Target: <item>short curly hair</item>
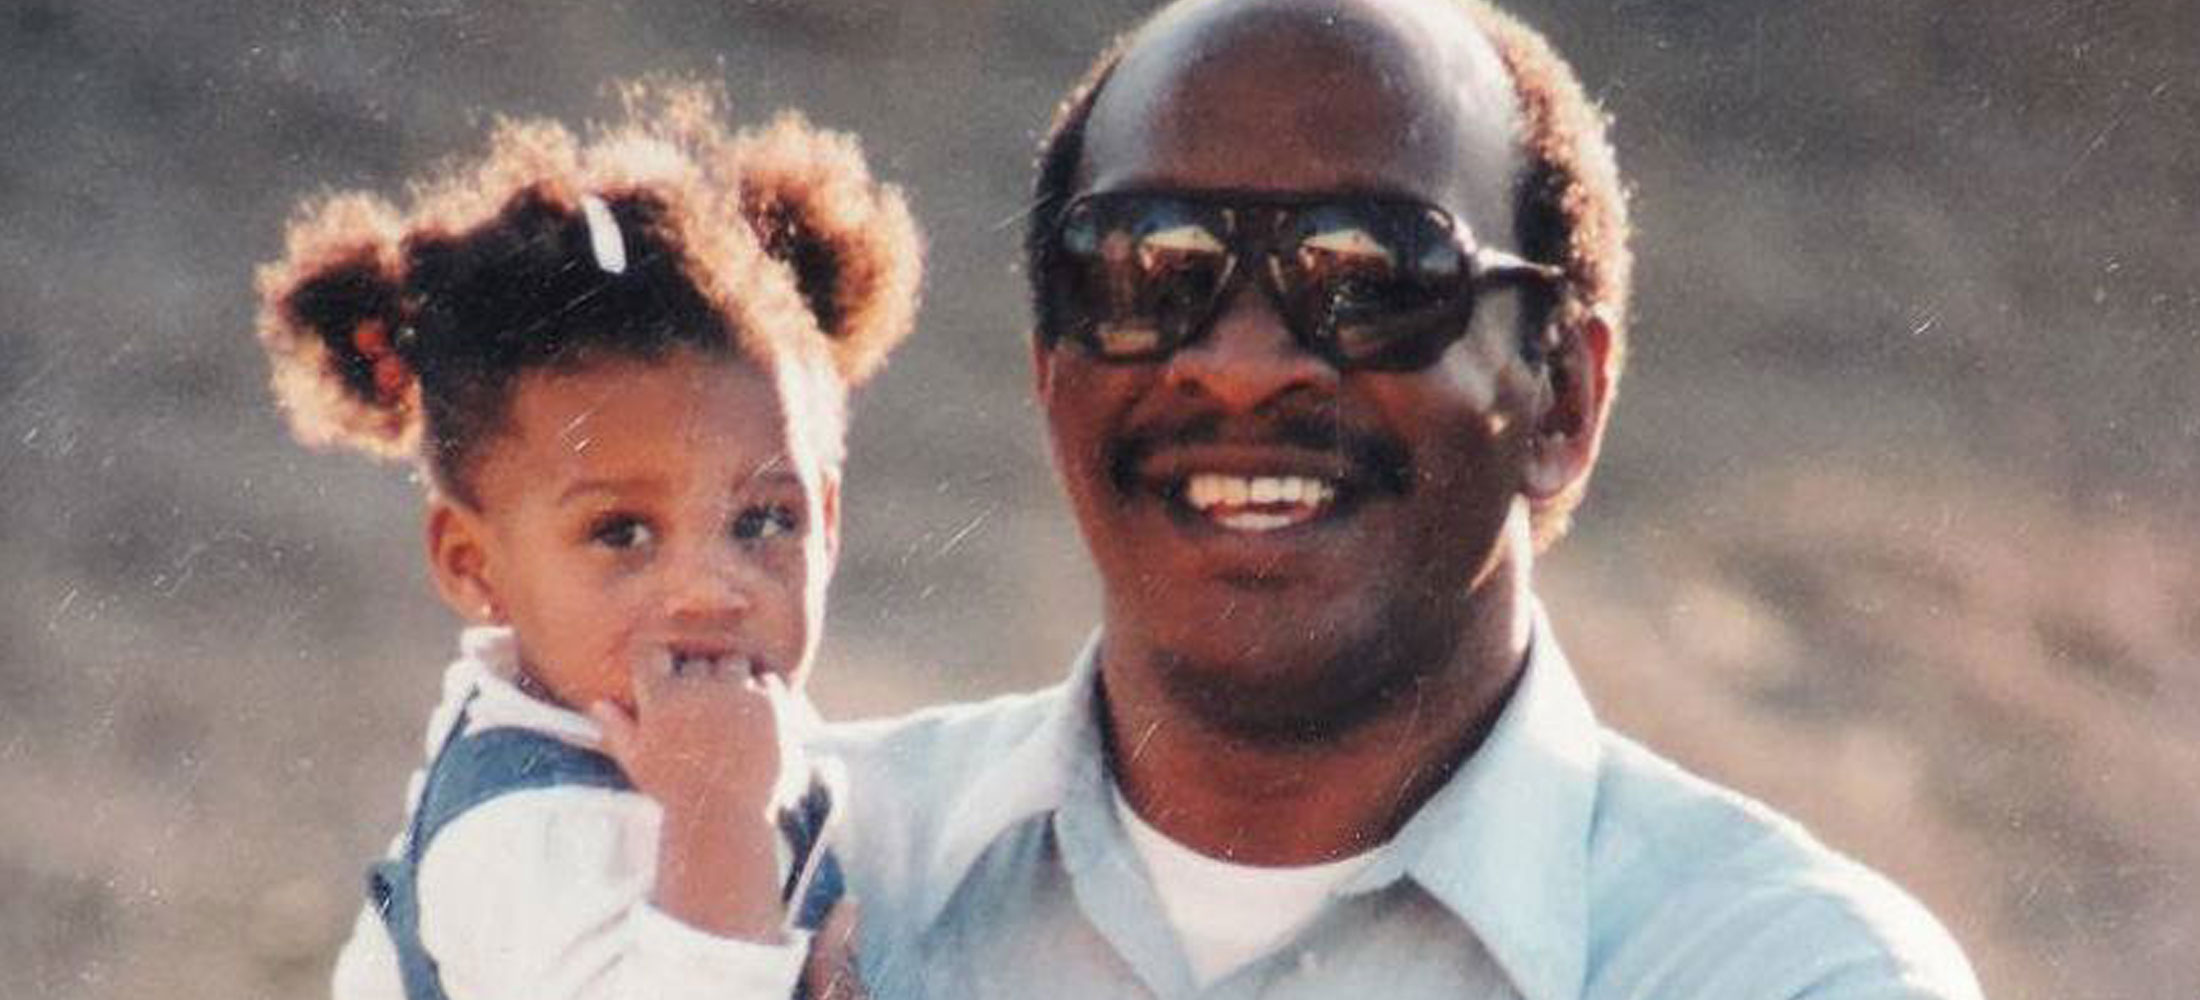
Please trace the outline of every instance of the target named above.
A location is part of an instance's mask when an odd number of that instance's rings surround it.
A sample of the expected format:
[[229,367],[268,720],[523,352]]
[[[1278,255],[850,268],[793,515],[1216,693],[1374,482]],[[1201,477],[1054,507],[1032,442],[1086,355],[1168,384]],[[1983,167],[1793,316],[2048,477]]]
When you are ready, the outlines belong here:
[[[1610,329],[1609,377],[1615,390],[1626,355],[1626,321],[1633,277],[1627,197],[1607,134],[1607,118],[1585,91],[1574,72],[1539,32],[1483,0],[1437,0],[1455,5],[1490,42],[1511,76],[1522,119],[1521,146],[1526,162],[1515,188],[1515,236],[1525,257],[1562,266],[1569,295],[1529,303],[1523,337],[1531,337],[1555,321],[1563,328],[1594,315]],[[1053,344],[1061,323],[1045,290],[1053,263],[1052,236],[1068,203],[1083,150],[1084,131],[1096,99],[1138,33],[1135,29],[1109,45],[1060,105],[1039,150],[1031,207],[1024,236],[1025,271],[1035,322],[1032,335],[1043,345]],[[1586,477],[1534,513],[1534,532],[1539,548],[1561,537],[1586,488]]]
[[[873,181],[853,138],[812,128],[791,112],[760,129],[728,134],[718,122],[719,95],[695,85],[629,86],[627,121],[584,141],[553,121],[500,121],[486,155],[415,186],[407,209],[367,192],[339,193],[309,201],[289,225],[284,256],[260,269],[258,335],[272,362],[274,389],[300,441],[422,461],[440,492],[472,506],[479,503],[470,478],[483,445],[504,427],[517,378],[529,370],[567,371],[610,359],[657,359],[681,348],[771,366],[792,363],[820,375],[834,404],[875,371],[913,325],[922,252],[912,216],[897,189]],[[837,453],[843,407],[833,405],[830,432],[817,436]]]

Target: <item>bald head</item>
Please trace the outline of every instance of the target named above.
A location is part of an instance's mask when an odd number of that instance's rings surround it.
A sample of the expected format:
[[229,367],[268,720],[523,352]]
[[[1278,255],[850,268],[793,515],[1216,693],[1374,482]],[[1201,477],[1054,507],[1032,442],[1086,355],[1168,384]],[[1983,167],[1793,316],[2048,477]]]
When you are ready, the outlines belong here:
[[1514,196],[1522,168],[1518,100],[1502,59],[1470,18],[1457,5],[1413,0],[1196,0],[1169,8],[1135,35],[1094,100],[1073,188],[1080,192],[1148,188],[1290,192],[1380,192],[1416,197],[1444,207],[1488,242],[1509,243]]

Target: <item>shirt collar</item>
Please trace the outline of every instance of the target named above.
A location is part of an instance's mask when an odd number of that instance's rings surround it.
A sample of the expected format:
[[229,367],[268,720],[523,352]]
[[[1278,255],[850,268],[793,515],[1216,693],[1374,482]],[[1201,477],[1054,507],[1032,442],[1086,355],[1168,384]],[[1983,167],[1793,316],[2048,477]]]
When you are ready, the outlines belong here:
[[[1410,877],[1471,929],[1528,1000],[1557,1000],[1577,994],[1586,975],[1588,841],[1594,811],[1600,759],[1598,725],[1539,604],[1535,609],[1525,674],[1480,748],[1343,891],[1368,891]],[[1097,632],[1079,654],[1068,679],[1044,700],[1044,713],[1033,731],[980,774],[948,809],[945,829],[930,870],[919,926],[931,927],[981,854],[1010,827],[1060,808],[1082,781],[1104,780],[1103,745],[1098,720]]]
[[589,716],[559,706],[532,695],[521,687],[517,637],[509,627],[473,626],[460,632],[460,654],[445,673],[443,701],[430,727],[428,752],[431,758],[461,709],[468,713],[469,732],[502,727],[522,728],[547,734],[590,750],[600,745],[601,730]]
[[1493,728],[1474,754],[1395,836],[1376,863],[1355,878],[1345,892],[1366,891],[1409,877],[1472,929],[1527,1000],[1557,1000],[1578,995],[1586,974],[1589,840],[1595,810],[1601,756],[1599,726],[1540,606],[1535,609],[1525,673]]

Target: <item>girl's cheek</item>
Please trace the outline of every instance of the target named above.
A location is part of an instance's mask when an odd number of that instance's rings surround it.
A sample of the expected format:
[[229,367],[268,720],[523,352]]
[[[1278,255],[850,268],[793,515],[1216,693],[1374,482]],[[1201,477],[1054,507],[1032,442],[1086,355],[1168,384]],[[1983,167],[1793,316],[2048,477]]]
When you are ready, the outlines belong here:
[[648,572],[629,567],[609,567],[581,577],[579,581],[589,608],[611,620],[631,619],[635,612],[647,609],[655,582]]

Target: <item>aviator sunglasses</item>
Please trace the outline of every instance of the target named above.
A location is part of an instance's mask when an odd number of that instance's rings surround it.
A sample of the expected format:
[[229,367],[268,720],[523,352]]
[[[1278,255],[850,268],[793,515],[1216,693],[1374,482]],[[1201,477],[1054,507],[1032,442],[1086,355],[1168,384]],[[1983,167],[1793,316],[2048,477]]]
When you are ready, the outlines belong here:
[[1300,346],[1342,369],[1415,370],[1429,365],[1468,330],[1477,294],[1486,288],[1524,283],[1559,284],[1565,279],[1562,269],[1475,244],[1472,234],[1441,209],[1413,200],[1368,196],[1340,196],[1305,199],[1218,197],[1130,192],[1087,195],[1069,203],[1053,234],[1046,290],[1062,331],[1101,360],[1124,363],[1160,361],[1204,335],[1242,273],[1259,282]]

